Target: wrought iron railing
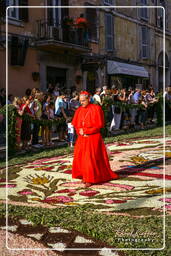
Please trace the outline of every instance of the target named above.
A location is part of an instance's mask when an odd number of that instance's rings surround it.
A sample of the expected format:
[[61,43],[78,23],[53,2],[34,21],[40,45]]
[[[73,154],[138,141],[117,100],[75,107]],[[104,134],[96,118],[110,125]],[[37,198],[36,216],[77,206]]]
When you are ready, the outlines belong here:
[[88,47],[88,30],[86,29],[80,29],[73,25],[68,26],[64,26],[54,20],[38,20],[37,23],[37,40],[53,40],[62,42],[67,43],[73,44],[81,46]]

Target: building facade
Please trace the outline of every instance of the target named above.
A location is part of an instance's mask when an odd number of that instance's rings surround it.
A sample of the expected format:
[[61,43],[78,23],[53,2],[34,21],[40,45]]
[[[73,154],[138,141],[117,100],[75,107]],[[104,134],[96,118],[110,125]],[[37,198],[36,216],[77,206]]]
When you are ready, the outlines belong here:
[[[8,90],[10,94],[21,96],[25,94],[25,89],[37,87],[44,91],[46,91],[49,84],[58,85],[59,87],[85,89],[94,92],[96,87],[101,87],[104,85],[122,87],[146,87],[153,86],[156,92],[163,88],[163,53],[165,57],[165,62],[166,86],[171,85],[171,73],[170,69],[171,53],[171,20],[168,15],[171,10],[171,4],[169,0],[128,0],[124,1],[116,0],[90,0],[92,1],[75,0],[8,0],[10,6],[22,6],[22,8],[14,8],[10,7],[8,11]],[[6,81],[5,73],[6,71],[5,55],[6,51],[5,40],[5,12],[7,1],[1,0],[0,23],[0,88],[5,87]],[[75,20],[83,13],[87,21],[87,26],[83,33],[71,20]],[[155,6],[163,6],[166,13],[165,48],[164,52],[163,27],[164,29],[163,17],[164,13],[163,9]],[[48,8],[44,6],[58,7],[60,8]],[[106,6],[102,8],[97,8],[97,6]],[[79,8],[73,7],[78,5],[82,7]],[[142,6],[144,8],[136,8]]]

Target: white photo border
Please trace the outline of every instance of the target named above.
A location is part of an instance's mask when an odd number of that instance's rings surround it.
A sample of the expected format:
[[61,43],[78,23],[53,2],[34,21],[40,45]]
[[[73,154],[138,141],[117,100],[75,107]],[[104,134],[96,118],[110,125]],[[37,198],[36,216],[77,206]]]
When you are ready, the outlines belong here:
[[[164,95],[165,89],[165,35],[165,28],[166,12],[164,7],[160,6],[116,6],[110,5],[112,6],[87,6],[85,7],[88,8],[96,8],[103,9],[101,8],[109,9],[113,8],[117,9],[122,8],[150,8],[148,9],[155,8],[153,9],[159,8],[163,9],[163,171],[163,198],[164,196],[163,205],[163,247],[159,248],[66,248],[63,250],[69,250],[74,251],[79,250],[90,250],[94,251],[101,250],[112,251],[110,250],[116,251],[120,251],[127,250],[125,251],[134,250],[140,250],[144,251],[151,250],[161,250],[165,249],[166,242],[165,239],[166,238],[165,231],[166,220],[165,219],[166,214],[165,213],[165,183],[166,185],[165,178],[165,143],[166,145],[165,138],[165,134],[166,136],[165,129],[165,93]],[[50,6],[8,6],[6,9],[6,102],[8,102],[8,9],[13,8],[82,8],[86,6],[55,6],[54,7]],[[26,248],[10,248],[8,245],[8,186],[6,186],[6,247],[8,250],[15,251],[61,251],[61,248],[50,249],[32,248],[34,249]],[[8,181],[8,106],[6,103],[6,181]]]

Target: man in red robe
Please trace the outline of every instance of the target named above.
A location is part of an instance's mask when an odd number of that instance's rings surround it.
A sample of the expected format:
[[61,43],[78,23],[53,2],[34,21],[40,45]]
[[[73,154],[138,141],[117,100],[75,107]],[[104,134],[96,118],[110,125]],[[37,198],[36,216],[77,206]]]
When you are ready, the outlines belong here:
[[88,92],[85,91],[80,93],[80,101],[81,105],[76,111],[72,123],[77,133],[78,137],[75,146],[74,152],[74,156],[72,170],[72,177],[82,179],[82,180],[87,188],[93,184],[105,182],[113,179],[117,179],[118,175],[111,170],[109,163],[108,157],[105,146],[100,133],[100,129],[104,127],[104,117],[102,109],[99,105],[91,104],[90,101]]

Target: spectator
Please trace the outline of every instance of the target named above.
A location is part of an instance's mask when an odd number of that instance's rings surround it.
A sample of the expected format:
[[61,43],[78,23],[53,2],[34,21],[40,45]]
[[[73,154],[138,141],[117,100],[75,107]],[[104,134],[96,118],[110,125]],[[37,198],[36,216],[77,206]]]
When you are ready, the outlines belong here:
[[[49,106],[51,98],[50,96],[46,94],[44,97],[43,104],[42,119],[44,120],[48,120],[49,118]],[[42,125],[41,129],[42,143],[44,146],[48,146],[49,144],[49,128],[48,124],[44,123],[46,124]]]
[[126,93],[124,89],[122,89],[120,93],[118,89],[115,89],[115,91],[113,95],[113,101],[114,105],[115,103],[117,104],[112,106],[112,111],[114,120],[113,122],[114,126],[109,129],[119,130],[120,128],[121,122],[122,110],[120,106],[118,105],[122,102],[125,101],[126,95]]
[[73,147],[74,141],[74,137],[75,133],[74,130],[74,126],[72,124],[72,117],[70,117],[67,119],[67,123],[68,137],[68,143],[70,147]]
[[[63,117],[67,120],[68,117],[66,113],[67,105],[64,100],[66,97],[64,92],[61,92],[61,95],[56,99],[55,104],[55,115],[57,118],[61,118]],[[59,133],[59,139],[62,141],[66,140],[65,139],[66,125],[65,127],[61,127],[61,125],[58,129]]]
[[96,88],[96,92],[93,97],[95,103],[100,104],[98,105],[102,105],[102,102],[100,96],[101,92],[101,88]]
[[70,101],[70,108],[74,113],[79,106],[80,106],[79,99],[79,95],[77,91],[76,91],[72,93],[72,99]]
[[48,84],[47,93],[52,94],[53,94],[54,88],[52,84],[50,83]]
[[27,105],[25,104],[22,108],[22,100],[20,98],[16,97],[15,96],[13,103],[12,103],[16,108],[18,115],[16,117],[15,131],[16,133],[16,149],[19,150],[21,149],[21,133],[22,119],[21,117],[23,114]]
[[[139,101],[141,96],[141,90],[137,88],[136,88],[135,92],[131,92],[131,95],[129,97],[129,103],[132,104],[136,104],[134,105],[138,104]],[[137,114],[138,114],[137,108],[135,107],[136,108],[131,108],[130,111],[130,122],[131,128],[135,128]]]
[[138,120],[142,130],[143,129],[144,129],[147,117],[147,108],[148,104],[147,106],[146,96],[146,92],[144,89],[141,93],[141,98],[139,98],[139,104],[141,104],[141,108],[139,110],[139,114],[138,116],[139,120]]
[[[22,120],[21,131],[21,137],[22,145],[22,149],[27,150],[29,150],[30,149],[28,143],[30,141],[31,137],[31,124],[29,119],[25,118]],[[32,114],[28,106],[30,103],[29,99],[25,97],[23,97],[22,100],[21,108],[20,109],[23,113],[24,114],[27,116],[27,115],[32,116]]]
[[103,104],[103,99],[106,95],[107,97],[107,86],[103,86],[102,88],[103,90],[100,95],[102,102]]
[[86,46],[88,37],[87,35],[88,35],[87,31],[88,25],[87,19],[85,18],[83,13],[79,15],[81,16],[77,18],[75,24],[76,22],[76,25],[78,33],[78,39],[80,44],[85,44]]
[[55,98],[56,99],[60,94],[59,84],[56,84],[55,89],[54,87],[53,95]]
[[148,90],[145,96],[145,99],[148,105],[147,116],[148,119],[150,123],[153,123],[153,121],[155,110],[155,105],[154,103],[156,102],[155,95],[153,88],[150,88],[149,91]]
[[[42,103],[41,103],[43,99],[43,94],[41,93],[37,93],[35,94],[34,105],[34,114],[36,119],[39,120],[41,119],[42,115]],[[36,123],[35,121],[33,128],[33,134],[32,145],[37,148],[41,147],[42,146],[38,143],[39,139],[39,136],[38,136],[40,128],[40,126],[38,122]]]
[[13,100],[13,96],[14,95],[10,94],[8,96],[8,104],[12,104],[12,103],[14,99]]
[[32,94],[32,90],[29,88],[27,88],[25,92],[26,97],[28,97]]
[[[55,110],[54,102],[50,102],[49,105],[49,115],[48,116],[49,120],[54,120],[55,116],[54,115],[54,108]],[[50,146],[53,145],[55,144],[52,142],[52,135],[53,129],[53,125],[49,125],[49,144]]]
[[166,104],[165,105],[166,117],[166,121],[171,121],[171,86],[170,86],[166,88],[165,99]]

